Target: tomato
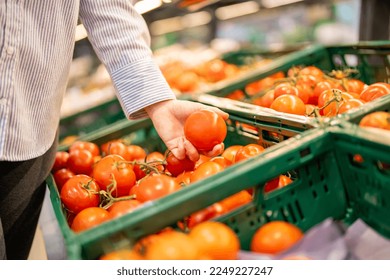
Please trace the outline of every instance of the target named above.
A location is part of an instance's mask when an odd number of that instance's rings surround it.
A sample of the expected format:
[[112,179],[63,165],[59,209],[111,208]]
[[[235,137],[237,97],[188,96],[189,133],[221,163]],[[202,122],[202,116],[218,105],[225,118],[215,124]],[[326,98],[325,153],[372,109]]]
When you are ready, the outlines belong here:
[[232,99],[235,100],[241,100],[245,98],[245,95],[243,91],[239,90],[236,90],[231,93],[227,95],[226,94],[226,98]]
[[195,169],[203,163],[209,161],[211,158],[202,154],[200,154],[200,158],[199,159],[195,164]]
[[287,72],[287,76],[293,78],[297,76],[298,76],[298,75],[300,71],[303,67],[299,66],[294,66],[290,68],[289,68]]
[[195,162],[192,161],[187,157],[181,160],[177,159],[170,151],[166,159],[167,164],[166,167],[169,172],[175,177],[186,171],[193,171],[195,167]]
[[229,162],[233,163],[235,159],[235,155],[236,155],[239,149],[243,147],[242,145],[234,145],[225,149],[223,153],[222,152],[222,157],[223,157],[229,161]]
[[69,153],[69,157],[67,163],[69,171],[70,170],[76,174],[83,174],[90,175],[91,171],[92,171],[94,162],[94,158],[92,154],[89,150],[77,149],[75,149]]
[[140,146],[138,145],[128,145],[127,147],[127,151],[126,155],[125,160],[130,161],[144,159],[147,155],[146,151]]
[[360,80],[356,79],[347,79],[343,81],[343,84],[347,92],[351,92],[356,93],[360,95],[363,90],[364,90],[365,84],[365,83]]
[[270,108],[275,110],[281,112],[300,115],[304,115],[305,113],[305,105],[303,101],[298,97],[294,95],[282,95],[275,99],[272,104]]
[[191,92],[196,90],[199,86],[200,77],[195,73],[191,71],[185,71],[179,75],[175,81],[175,87],[180,91],[185,93],[186,92]]
[[135,184],[136,180],[136,176],[133,170],[132,165],[124,160],[122,156],[116,155],[107,155],[95,164],[93,168],[92,176],[96,181],[102,190],[106,191],[111,192],[112,196],[116,197],[125,196],[129,195],[130,190]]
[[87,150],[91,152],[92,156],[96,156],[100,155],[100,151],[99,146],[94,143],[86,141],[75,141],[69,148],[69,153],[70,153],[75,150]]
[[296,87],[298,91],[298,95],[297,95],[306,105],[309,101],[309,99],[312,95],[313,97],[313,91],[312,87],[306,84],[298,84]]
[[221,206],[222,212],[221,214],[227,213],[239,207],[249,203],[252,201],[252,196],[247,190],[243,190],[216,203]]
[[129,200],[116,201],[107,209],[113,219],[114,218],[119,217],[127,213],[131,212],[136,208],[140,206],[141,204],[142,203],[137,200],[133,199],[129,199]]
[[99,259],[102,260],[141,260],[145,259],[136,251],[131,249],[119,249],[121,250],[116,250],[102,255]]
[[334,88],[332,83],[330,81],[326,80],[318,82],[314,88],[313,93],[313,94],[310,98],[309,103],[314,105],[318,105],[318,107],[322,107],[324,104],[324,97],[322,97],[324,94],[324,92],[331,92],[330,90]]
[[233,163],[231,162],[222,156],[217,156],[212,158],[211,157],[210,162],[215,162],[219,164],[224,168],[225,168],[231,165]]
[[157,237],[155,241],[148,245],[146,249],[145,258],[149,260],[195,260],[199,258],[199,250],[196,245],[190,237],[186,234],[181,232],[176,231],[172,231],[163,234]]
[[357,108],[363,105],[364,103],[363,101],[359,99],[352,98],[347,100],[340,106],[338,113],[341,114],[342,114],[354,108]]
[[108,211],[102,208],[98,207],[90,207],[84,209],[77,214],[74,218],[71,227],[72,230],[78,233],[79,232],[84,231],[91,228],[110,220],[111,219],[110,215]]
[[211,151],[215,145],[219,144],[223,142],[226,136],[227,132],[227,127],[225,122],[223,118],[216,113],[212,111],[208,110],[200,110],[191,114],[186,120],[184,125],[184,129],[185,137],[200,151]]
[[192,228],[189,234],[190,237],[196,245],[200,252],[211,257],[211,259],[216,260],[233,260],[237,259],[238,253],[240,249],[240,242],[237,236],[233,230],[226,225],[222,223],[213,221],[206,221],[199,224]]
[[107,143],[102,146],[102,152],[104,149],[104,156],[111,155],[118,155],[124,158],[124,160],[127,155],[127,146],[120,140],[115,140]]
[[269,90],[271,91],[266,92],[263,96],[256,98],[255,97],[252,101],[253,104],[264,107],[269,108],[274,100],[274,90]]
[[86,208],[91,207],[97,207],[100,202],[99,191],[99,187],[94,180],[90,177],[86,175],[75,175],[66,182],[63,186],[60,193],[60,197],[61,201],[64,205],[67,210],[73,213],[77,213]]
[[[340,107],[347,101],[353,98],[349,93],[345,92],[339,92],[332,90],[332,93],[328,96],[328,100],[326,100],[326,102],[331,101],[323,110],[323,115],[327,117],[332,117],[337,115],[340,111]],[[337,100],[330,101],[334,98],[339,98],[339,100],[335,99]]]
[[190,180],[192,172],[192,171],[188,172],[184,172],[176,177],[175,179],[178,184],[183,185],[188,185],[192,182]]
[[260,81],[257,81],[250,83],[245,86],[245,92],[249,95],[254,95],[261,91],[262,87],[261,86]]
[[235,163],[242,161],[255,156],[263,152],[265,149],[264,147],[258,144],[249,144],[240,148],[236,153],[234,160]]
[[181,189],[181,186],[176,182],[174,178],[164,174],[154,174],[144,178],[132,189],[131,194],[135,194],[137,200],[143,203],[147,201],[154,200],[167,195]]
[[298,89],[294,86],[288,83],[282,83],[275,87],[274,92],[274,97],[275,99],[281,95],[290,94],[298,96]]
[[61,169],[66,168],[67,168],[67,162],[69,157],[69,153],[65,151],[57,151],[55,156],[55,160],[53,165],[52,170],[53,173]]
[[312,66],[307,66],[303,68],[299,71],[299,75],[311,75],[321,80],[324,76],[324,72],[322,70],[315,66],[311,65]]
[[264,187],[264,192],[267,193],[276,189],[280,189],[289,184],[293,182],[292,181],[290,177],[283,175],[281,175],[267,182]]
[[205,162],[198,166],[192,173],[190,179],[191,183],[198,181],[215,174],[223,170],[225,168],[216,162],[208,161],[209,162]]
[[367,102],[374,100],[380,97],[385,95],[390,94],[390,84],[386,83],[379,82],[370,85],[363,90],[360,95],[360,99]]
[[364,127],[371,127],[383,129],[388,130],[390,130],[390,113],[382,111],[380,111],[376,112],[370,113],[363,117],[359,123],[359,126]]
[[251,251],[259,253],[268,254],[277,254],[282,252],[290,248],[298,242],[303,236],[303,232],[296,226],[290,223],[283,221],[272,221],[267,223],[262,226],[257,230],[252,238],[251,243]]
[[323,80],[315,76],[311,75],[299,75],[297,78],[296,83],[297,87],[299,85],[306,85],[312,88],[314,88],[318,82]]
[[220,81],[226,78],[226,69],[227,63],[224,61],[220,59],[215,59],[206,63],[206,76],[205,76],[208,81],[213,83],[216,82]]
[[162,153],[155,151],[148,154],[147,155],[143,160],[137,160],[137,163],[133,164],[133,169],[136,176],[136,179],[139,180],[146,176],[148,174],[156,170],[159,172],[163,172],[165,167],[164,166],[163,162],[164,162],[165,157]]
[[58,191],[60,192],[63,186],[67,181],[67,180],[71,178],[76,175],[73,172],[66,168],[62,168],[62,169],[57,170],[53,175]]

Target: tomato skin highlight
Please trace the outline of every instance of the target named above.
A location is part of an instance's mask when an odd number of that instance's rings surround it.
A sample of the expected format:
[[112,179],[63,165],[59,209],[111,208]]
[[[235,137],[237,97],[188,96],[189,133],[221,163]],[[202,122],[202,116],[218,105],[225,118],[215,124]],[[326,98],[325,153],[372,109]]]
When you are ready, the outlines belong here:
[[385,95],[390,94],[390,84],[381,82],[379,82],[370,85],[363,90],[360,95],[360,99],[367,102],[374,100],[380,97]]
[[200,151],[211,151],[215,145],[219,144],[223,142],[227,134],[227,127],[225,122],[221,116],[214,112],[209,110],[200,110],[191,114],[186,120],[184,126],[184,130],[185,136],[193,145],[196,148]]

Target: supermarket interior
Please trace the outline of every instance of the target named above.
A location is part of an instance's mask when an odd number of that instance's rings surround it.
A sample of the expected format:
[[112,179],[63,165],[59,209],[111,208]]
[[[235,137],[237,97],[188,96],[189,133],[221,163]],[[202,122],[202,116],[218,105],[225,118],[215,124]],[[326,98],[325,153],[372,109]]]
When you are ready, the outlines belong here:
[[[390,6],[388,1],[370,0],[133,0],[116,2],[130,6],[142,16],[148,28],[153,58],[177,99],[216,107],[230,114],[227,120],[217,113],[188,117],[183,128],[186,138],[201,154],[199,160],[177,159],[166,147],[149,118],[127,120],[123,108],[126,102],[117,98],[118,84],[113,83],[112,76],[99,57],[81,20],[77,24],[73,57],[60,114],[59,144],[53,169],[46,181],[47,190],[29,259],[42,260],[152,259],[309,260],[390,260],[390,68]],[[210,156],[214,145],[222,144],[224,150]],[[168,120],[161,119],[167,126],[161,130],[173,129]],[[89,158],[80,151],[88,150]]]

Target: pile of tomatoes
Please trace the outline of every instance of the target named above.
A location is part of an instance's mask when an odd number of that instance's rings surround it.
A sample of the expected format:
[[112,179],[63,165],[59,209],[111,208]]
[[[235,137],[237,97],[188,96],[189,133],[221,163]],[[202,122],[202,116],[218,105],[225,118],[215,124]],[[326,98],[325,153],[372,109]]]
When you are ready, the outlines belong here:
[[[184,128],[186,137],[201,153],[199,160],[194,162],[187,157],[180,160],[169,151],[162,152],[156,151],[149,152],[139,145],[129,144],[123,139],[110,140],[99,146],[93,142],[83,141],[76,141],[72,143],[67,151],[58,151],[52,171],[68,221],[70,227],[76,233],[84,231],[137,209],[141,210],[144,203],[170,194],[212,175],[220,172],[232,165],[262,153],[266,149],[259,144],[235,145],[228,147],[219,155],[211,157],[205,156],[215,145],[223,143],[227,133],[226,123],[222,118],[212,111],[202,110],[195,113],[188,118]],[[242,191],[215,203],[190,215],[177,223],[177,227],[187,234],[205,222],[231,211],[252,201],[253,189]],[[288,176],[282,175],[266,183],[264,187],[264,193],[283,187],[292,182]],[[215,258],[207,254],[201,254],[200,258]],[[238,251],[239,247],[235,246],[234,252]],[[203,127],[203,131],[198,130]]]
[[358,79],[349,77],[355,71],[349,70],[334,70],[327,74],[322,70],[315,66],[308,66],[304,67],[293,67],[288,70],[286,75],[282,72],[278,72],[270,76],[247,85],[244,91],[251,97],[247,100],[244,92],[237,90],[226,97],[238,100],[244,100],[260,106],[270,108],[280,112],[313,117],[325,116],[326,117],[333,117],[339,114],[342,114],[354,108],[360,107],[365,103],[376,99],[384,95],[390,94],[390,84],[380,82],[368,85]]

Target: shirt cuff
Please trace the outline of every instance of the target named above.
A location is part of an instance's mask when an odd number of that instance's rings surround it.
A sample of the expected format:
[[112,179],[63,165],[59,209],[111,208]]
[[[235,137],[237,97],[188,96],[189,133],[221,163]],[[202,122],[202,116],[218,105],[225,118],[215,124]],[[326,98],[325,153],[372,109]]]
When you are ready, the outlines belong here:
[[147,113],[143,108],[161,101],[176,99],[176,96],[169,86],[156,63],[151,59],[144,59],[125,66],[117,70],[111,74],[114,86],[117,92],[118,98],[126,116],[130,119],[135,119],[147,117]]

